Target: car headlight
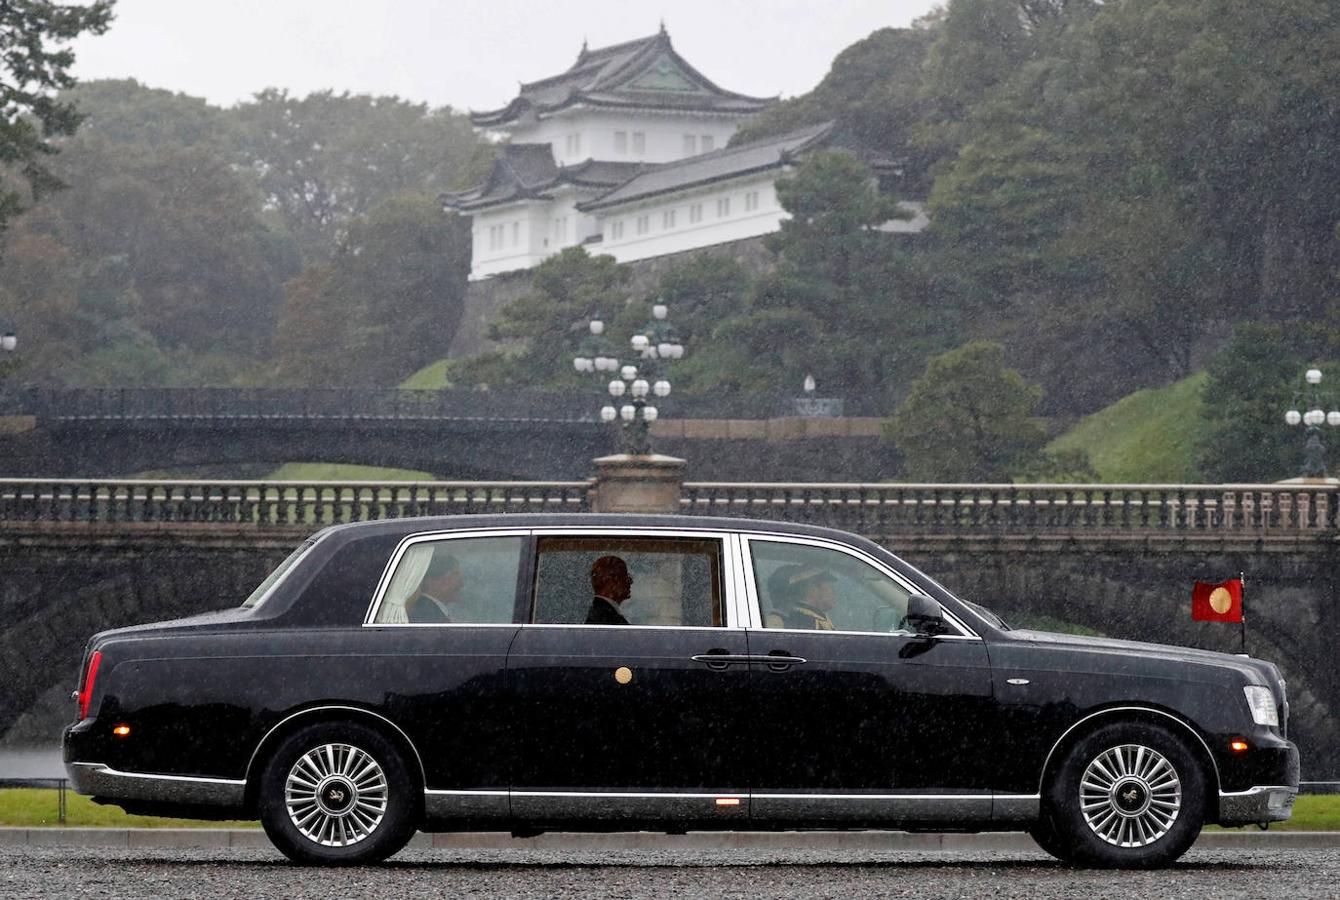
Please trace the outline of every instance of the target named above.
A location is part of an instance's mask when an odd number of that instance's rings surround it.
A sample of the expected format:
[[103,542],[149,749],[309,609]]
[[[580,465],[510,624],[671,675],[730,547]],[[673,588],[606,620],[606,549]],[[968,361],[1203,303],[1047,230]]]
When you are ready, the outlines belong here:
[[1277,706],[1274,698],[1269,688],[1264,686],[1246,686],[1243,690],[1255,724],[1274,727],[1278,727],[1279,723]]

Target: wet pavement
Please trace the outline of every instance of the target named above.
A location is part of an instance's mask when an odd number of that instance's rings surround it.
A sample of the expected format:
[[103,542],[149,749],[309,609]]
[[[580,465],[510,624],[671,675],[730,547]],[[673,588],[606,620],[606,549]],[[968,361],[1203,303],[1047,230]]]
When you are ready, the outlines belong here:
[[1340,850],[1193,850],[1170,869],[1148,872],[1110,872],[1064,868],[1039,851],[955,852],[882,852],[866,850],[501,850],[407,849],[382,866],[344,869],[313,869],[294,866],[269,849],[132,850],[88,847],[0,847],[0,896],[24,898],[86,896],[128,898],[280,896],[324,900],[334,897],[708,897],[716,899],[771,897],[976,897],[1015,898],[1120,896],[1124,900],[1175,897],[1334,897],[1340,894]]

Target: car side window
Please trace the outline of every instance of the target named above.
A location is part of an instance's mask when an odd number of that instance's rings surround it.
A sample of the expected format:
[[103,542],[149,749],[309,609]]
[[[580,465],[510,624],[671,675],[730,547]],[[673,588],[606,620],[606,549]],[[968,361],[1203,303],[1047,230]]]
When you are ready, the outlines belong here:
[[418,541],[410,544],[399,558],[375,617],[375,623],[444,624],[507,624],[513,621],[524,538],[517,536]]
[[717,626],[723,625],[721,541],[714,539],[695,539],[575,536],[544,536],[537,539],[537,558],[531,621],[538,624]]
[[913,631],[904,621],[908,608],[909,592],[878,569],[848,554],[828,548],[780,541],[750,540],[750,547],[754,577],[764,628],[873,632]]

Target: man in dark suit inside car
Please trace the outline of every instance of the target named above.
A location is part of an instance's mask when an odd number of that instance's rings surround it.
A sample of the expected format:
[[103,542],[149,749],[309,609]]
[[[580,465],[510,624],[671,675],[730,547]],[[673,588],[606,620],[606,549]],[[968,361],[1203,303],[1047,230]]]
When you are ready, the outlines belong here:
[[421,582],[417,593],[406,602],[405,607],[408,619],[412,623],[449,624],[453,622],[454,605],[459,601],[464,585],[464,578],[458,562],[454,556],[435,554]]
[[609,625],[629,625],[619,606],[629,598],[633,580],[624,561],[620,557],[609,555],[598,558],[592,565],[590,574],[594,597],[584,624]]

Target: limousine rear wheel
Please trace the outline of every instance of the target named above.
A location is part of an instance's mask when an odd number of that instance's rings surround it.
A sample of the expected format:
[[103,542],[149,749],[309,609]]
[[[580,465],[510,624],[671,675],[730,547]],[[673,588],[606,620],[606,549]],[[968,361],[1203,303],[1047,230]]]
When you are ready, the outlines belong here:
[[1061,843],[1061,853],[1046,849],[1063,859],[1106,868],[1154,868],[1174,862],[1193,844],[1202,827],[1206,803],[1206,782],[1201,764],[1181,737],[1155,724],[1131,722],[1107,724],[1078,741],[1065,757],[1047,791],[1044,817]]
[[359,864],[381,861],[403,848],[414,831],[413,781],[397,748],[377,731],[354,723],[320,723],[303,728],[282,741],[265,768],[260,787],[260,814],[265,831],[277,848],[295,862],[326,865]]

